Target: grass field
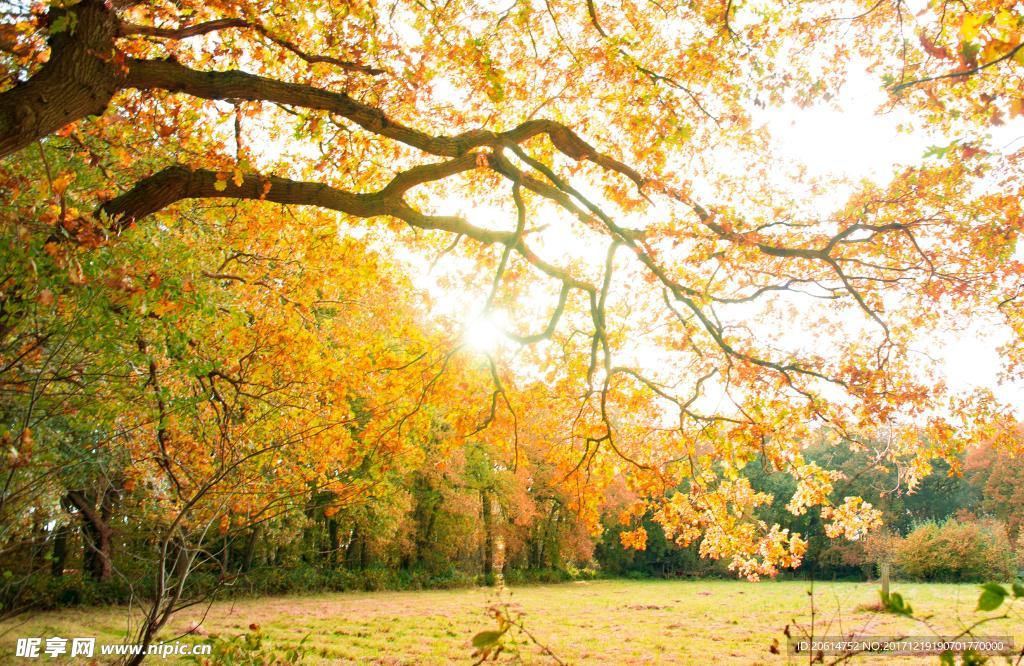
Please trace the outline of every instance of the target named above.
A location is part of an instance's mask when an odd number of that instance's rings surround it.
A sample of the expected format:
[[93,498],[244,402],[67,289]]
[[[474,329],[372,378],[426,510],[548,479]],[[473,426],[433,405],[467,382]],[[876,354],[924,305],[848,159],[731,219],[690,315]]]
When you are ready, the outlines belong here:
[[[524,613],[524,626],[564,662],[576,664],[754,664],[797,663],[768,652],[773,639],[780,639],[785,653],[783,628],[794,621],[807,624],[812,616],[808,582],[672,581],[614,581],[608,580],[508,589],[505,600]],[[216,602],[206,613],[198,635],[243,633],[252,622],[259,625],[267,640],[276,644],[294,643],[308,635],[309,663],[425,664],[438,663],[468,663],[474,633],[495,626],[485,609],[497,599],[493,589],[443,591],[351,593]],[[881,635],[922,635],[930,632],[912,620],[865,609],[877,601],[877,586],[864,583],[815,583],[814,588],[816,635],[857,633]],[[102,643],[122,640],[125,608],[67,610],[37,615],[0,625],[0,663],[11,663],[17,636],[95,636]],[[928,621],[939,631],[954,634],[966,623],[983,616],[974,612],[979,591],[976,585],[894,584],[912,602],[916,615],[933,617]],[[1018,612],[1015,620],[998,620],[984,626],[982,634],[1015,636],[1018,647],[1024,643],[1024,625]],[[207,608],[181,612],[161,636],[168,639],[201,621]],[[936,664],[938,658],[875,659],[860,658],[854,663]],[[534,645],[521,645],[521,655],[527,663],[550,663]],[[26,663],[57,662],[46,657]],[[173,663],[173,659],[153,659],[152,663]]]

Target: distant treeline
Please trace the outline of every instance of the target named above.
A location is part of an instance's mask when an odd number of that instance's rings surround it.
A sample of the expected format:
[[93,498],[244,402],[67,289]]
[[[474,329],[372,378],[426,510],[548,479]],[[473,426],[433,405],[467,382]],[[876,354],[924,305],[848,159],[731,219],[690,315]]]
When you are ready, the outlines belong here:
[[[774,501],[760,512],[764,520],[803,534],[810,544],[802,566],[788,575],[820,579],[876,577],[880,561],[889,561],[896,576],[919,580],[952,581],[1007,580],[1024,568],[1024,461],[983,446],[970,450],[962,459],[959,471],[940,461],[933,464],[933,470],[912,492],[904,486],[898,468],[875,464],[871,453],[821,442],[808,447],[805,456],[825,467],[842,470],[847,478],[835,482],[834,497],[861,496],[883,512],[885,528],[855,542],[827,537],[818,513],[794,516],[784,508],[797,487],[790,475],[768,473],[758,461],[744,469],[755,489],[773,495]],[[666,541],[661,527],[647,516],[643,523],[648,533],[646,551],[624,550],[616,535],[626,528],[609,523],[608,530],[597,545],[595,555],[603,572],[614,575],[663,577],[729,575],[723,563],[700,558],[697,543],[683,550]]]
[[[301,515],[288,514],[214,539],[189,584],[194,594],[251,595],[325,591],[440,588],[492,583],[499,572],[508,583],[551,582],[598,576],[657,577],[730,576],[724,563],[701,558],[696,544],[683,548],[667,541],[659,525],[646,515],[641,521],[649,534],[645,551],[625,549],[620,541],[619,509],[630,500],[625,489],[606,497],[600,536],[590,533],[579,519],[572,501],[538,466],[528,478],[501,467],[482,444],[444,458],[428,455],[379,486],[372,501],[339,510],[327,494],[310,492]],[[788,575],[823,579],[874,577],[879,561],[891,561],[897,576],[928,580],[1008,579],[1016,573],[1024,540],[1024,463],[983,447],[964,457],[959,474],[940,463],[913,492],[901,486],[899,471],[872,464],[868,453],[822,442],[807,448],[807,458],[844,471],[846,478],[836,483],[835,496],[860,495],[884,512],[887,528],[857,542],[828,538],[816,512],[795,517],[784,508],[796,489],[791,476],[769,472],[756,460],[745,469],[757,489],[775,497],[759,517],[803,534],[810,542],[803,566]],[[64,523],[36,525],[37,538],[7,552],[2,564],[7,580],[5,607],[54,607],[77,604],[126,602],[155,575],[147,566],[151,537],[110,496],[67,498],[68,518]],[[98,525],[74,504],[93,507],[107,535],[102,556],[110,558],[112,566],[100,566]]]

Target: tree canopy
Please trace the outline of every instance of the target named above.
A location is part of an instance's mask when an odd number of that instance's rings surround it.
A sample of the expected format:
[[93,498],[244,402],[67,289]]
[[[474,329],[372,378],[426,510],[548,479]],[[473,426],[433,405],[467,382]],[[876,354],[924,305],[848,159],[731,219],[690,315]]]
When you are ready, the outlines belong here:
[[[440,465],[461,450],[463,489],[480,494],[485,520],[493,487],[545,488],[587,528],[598,531],[604,498],[621,483],[629,490],[622,544],[643,548],[642,515],[652,515],[670,538],[753,578],[799,564],[808,545],[799,533],[757,517],[771,496],[754,488],[746,471],[751,461],[795,479],[790,514],[819,513],[829,536],[856,539],[879,523],[880,511],[862,498],[833,492],[844,474],[805,457],[807,443],[823,435],[898,471],[899,486],[912,491],[938,458],[956,467],[967,445],[983,442],[1009,454],[1021,447],[1014,414],[1004,396],[945,385],[935,342],[971,322],[1003,331],[1006,378],[1019,380],[1022,368],[1021,148],[992,142],[990,131],[1023,115],[1024,16],[1014,2],[693,0],[679,3],[590,0],[302,2],[83,0],[48,5],[0,2],[0,182],[4,248],[0,276],[0,383],[5,451],[0,519],[11,543],[70,511],[86,524],[97,577],[110,577],[111,516],[126,510],[159,565],[146,641],[180,602],[185,574],[211,556],[210,540],[313,506],[327,518],[385,491],[389,472],[433,455]],[[781,156],[763,120],[765,108],[829,104],[856,71],[869,71],[883,94],[879,113],[901,112],[905,131],[935,136],[936,148],[878,181],[813,176]],[[465,332],[475,324],[497,330],[503,341],[474,345]]]

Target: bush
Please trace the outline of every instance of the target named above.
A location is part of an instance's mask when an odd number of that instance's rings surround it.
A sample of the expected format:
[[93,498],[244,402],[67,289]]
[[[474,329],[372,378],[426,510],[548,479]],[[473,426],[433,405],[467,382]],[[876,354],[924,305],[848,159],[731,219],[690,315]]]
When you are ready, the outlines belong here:
[[505,582],[510,585],[537,584],[566,582],[575,579],[568,571],[561,569],[513,569],[505,573]]
[[[7,585],[0,594],[0,611],[7,612],[28,609],[47,610],[65,607],[86,606],[127,603],[132,597],[133,589],[125,579],[117,577],[108,582],[97,582],[90,579],[71,575],[54,578],[47,573],[33,574],[16,585]],[[141,584],[147,584],[148,580]]]
[[979,581],[1012,579],[1016,573],[1016,557],[1003,523],[992,520],[966,522],[950,519],[941,524],[931,521],[920,524],[895,545],[894,562],[901,576],[910,579],[928,581]]

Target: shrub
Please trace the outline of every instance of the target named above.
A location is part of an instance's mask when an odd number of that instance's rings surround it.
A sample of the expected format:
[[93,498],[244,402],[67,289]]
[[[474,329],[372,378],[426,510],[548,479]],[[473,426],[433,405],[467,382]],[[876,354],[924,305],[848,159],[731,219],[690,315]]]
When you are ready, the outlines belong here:
[[895,563],[901,576],[912,579],[930,581],[964,581],[1007,580],[1013,578],[1016,572],[1016,557],[1003,524],[993,520],[983,520],[966,522],[950,519],[941,524],[931,521],[920,524],[896,544]]
[[[45,572],[27,577],[16,586],[9,586],[0,593],[0,611],[8,612],[23,609],[49,610],[62,607],[85,606],[126,603],[132,598],[133,592],[132,586],[125,579],[117,577],[108,582],[98,582],[80,576],[70,575],[54,578]],[[150,580],[144,579],[139,585],[148,585]]]

